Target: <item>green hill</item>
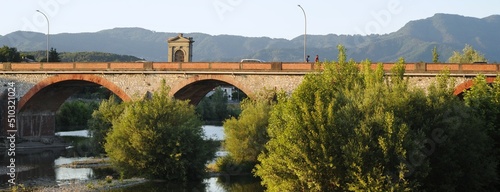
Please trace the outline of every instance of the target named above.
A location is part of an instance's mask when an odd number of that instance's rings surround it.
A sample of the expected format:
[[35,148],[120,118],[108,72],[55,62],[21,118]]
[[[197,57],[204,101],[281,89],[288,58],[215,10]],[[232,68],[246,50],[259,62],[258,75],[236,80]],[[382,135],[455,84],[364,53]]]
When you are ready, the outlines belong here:
[[[378,35],[337,35],[333,34],[321,35],[308,35],[308,54],[313,56],[319,54],[321,60],[329,60],[336,59],[336,45],[343,44],[347,49],[347,54],[357,60],[362,60],[368,58],[373,61],[390,62],[396,61],[400,57],[404,57],[409,62],[430,62],[432,58],[431,49],[436,46],[440,55],[441,60],[445,61],[455,50],[462,50],[466,44],[472,45],[475,49],[485,54],[486,58],[492,62],[500,61],[500,43],[500,36],[496,34],[500,28],[500,15],[495,15],[483,18],[476,18],[446,14],[437,14],[428,18],[409,22],[399,30],[390,34]],[[124,55],[131,55],[153,61],[167,61],[167,38],[176,36],[176,33],[157,32],[139,28],[116,28],[92,33],[65,33],[51,35],[51,46],[62,52],[103,52]],[[185,33],[184,36],[194,37],[193,61],[238,61],[243,58],[256,58],[267,61],[303,61],[303,35],[290,40],[278,38],[258,37],[248,37],[229,35],[211,35],[200,33]],[[5,45],[16,48],[21,51],[34,51],[46,49],[46,35],[41,33],[17,31],[0,37],[0,45]]]
[[[137,61],[142,59],[134,56],[114,54],[110,53],[96,52],[63,52],[58,54],[62,62],[130,62]],[[46,51],[34,51],[30,52],[21,52],[22,55],[30,55],[34,56],[35,60],[38,61],[42,58],[46,58]]]

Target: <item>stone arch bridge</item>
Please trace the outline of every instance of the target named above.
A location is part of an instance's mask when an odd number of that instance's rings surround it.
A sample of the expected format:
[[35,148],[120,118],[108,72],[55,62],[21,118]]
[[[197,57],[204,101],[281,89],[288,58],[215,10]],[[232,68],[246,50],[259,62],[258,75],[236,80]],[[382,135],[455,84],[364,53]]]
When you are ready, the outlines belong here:
[[[194,62],[186,63],[164,62],[138,62],[134,63],[0,63],[0,124],[2,128],[0,132],[0,137],[4,137],[15,129],[18,137],[33,138],[49,137],[54,135],[55,119],[55,113],[66,99],[86,86],[104,86],[123,100],[128,101],[141,98],[155,91],[163,79],[171,89],[169,94],[179,99],[190,99],[192,104],[196,104],[211,90],[220,85],[231,85],[241,90],[251,97],[264,89],[273,89],[291,92],[299,85],[305,74],[316,71],[314,63],[292,63],[288,62],[254,63],[222,62]],[[438,63],[407,63],[405,75],[413,86],[425,88],[434,80],[439,71],[447,69],[457,78],[455,94],[459,94],[472,85],[471,79],[480,74],[485,74],[491,83],[496,76],[500,69],[500,64],[460,64]],[[390,63],[384,63],[384,69],[388,73],[394,64]],[[16,121],[14,125],[8,124],[13,117],[8,115],[14,113]],[[15,111],[8,109],[13,109],[12,102],[15,102]]]

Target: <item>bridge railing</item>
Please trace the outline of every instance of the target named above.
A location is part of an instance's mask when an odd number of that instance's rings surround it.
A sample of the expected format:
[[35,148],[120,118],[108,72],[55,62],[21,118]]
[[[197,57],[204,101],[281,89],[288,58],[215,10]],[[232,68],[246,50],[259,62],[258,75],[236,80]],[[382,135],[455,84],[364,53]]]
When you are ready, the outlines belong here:
[[[322,66],[312,63],[290,62],[276,62],[254,63],[226,62],[191,62],[187,63],[173,62],[63,62],[59,63],[0,63],[0,71],[61,71],[297,71],[306,72],[313,71],[317,68],[322,68]],[[471,64],[441,63],[408,63],[405,65],[407,73],[435,73],[447,69],[451,72],[456,73],[498,73],[500,70],[500,64],[479,64],[475,63]],[[394,63],[383,63],[383,67],[385,71],[389,71],[394,65]],[[371,68],[375,68],[378,64],[374,63]]]

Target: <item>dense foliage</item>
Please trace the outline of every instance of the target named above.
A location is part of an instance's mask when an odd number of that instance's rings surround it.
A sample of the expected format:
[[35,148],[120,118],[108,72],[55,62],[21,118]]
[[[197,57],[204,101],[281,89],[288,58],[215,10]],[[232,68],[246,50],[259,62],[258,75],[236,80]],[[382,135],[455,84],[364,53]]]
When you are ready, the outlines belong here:
[[100,105],[98,109],[93,111],[91,119],[88,120],[88,124],[89,134],[91,134],[91,142],[92,150],[97,153],[103,153],[105,152],[104,148],[106,135],[108,134],[112,127],[113,123],[118,119],[125,109],[126,103],[121,103],[117,97],[113,95],[107,100],[103,100]]
[[225,121],[223,125],[225,138],[224,145],[225,150],[229,152],[229,155],[218,161],[219,170],[226,172],[235,171],[250,173],[254,166],[258,163],[257,158],[260,153],[264,150],[264,144],[268,141],[267,130],[270,113],[272,106],[269,100],[265,99],[253,99],[255,100],[246,99],[241,104],[242,111],[238,118],[233,117]]
[[61,58],[60,58],[59,54],[56,49],[52,48],[51,48],[49,52],[49,62],[61,62]]
[[168,90],[164,85],[156,92],[155,92],[150,100],[137,101],[128,103],[119,119],[113,121],[113,125],[111,130],[106,137],[105,150],[109,156],[113,164],[117,166],[125,175],[142,175],[149,178],[186,181],[187,180],[199,180],[203,178],[207,161],[214,158],[216,146],[214,146],[210,140],[204,140],[202,126],[202,121],[198,119],[193,106],[189,105],[187,101],[176,100],[168,96]]
[[94,101],[72,100],[74,101],[68,101],[62,104],[62,105],[59,109],[56,114],[56,131],[68,131],[86,129],[87,127],[87,122],[91,117],[94,110],[98,108],[98,102]]
[[338,62],[325,63],[325,70],[319,74],[309,74],[290,97],[281,97],[272,111],[268,131],[270,139],[258,159],[261,163],[255,171],[269,191],[454,191],[458,190],[473,191],[489,190],[496,181],[497,175],[495,171],[497,160],[491,156],[493,152],[493,142],[482,125],[481,119],[476,117],[466,105],[451,94],[453,85],[450,78],[444,75],[427,91],[410,87],[404,77],[404,60],[400,60],[394,67],[391,76],[385,76],[380,65],[372,71],[369,60],[358,64],[351,60],[347,62],[344,48],[340,45]]
[[[495,151],[491,154],[495,156],[497,162],[500,161],[500,77],[498,77],[489,85],[484,75],[478,75],[473,81],[474,85],[472,86],[470,90],[466,91],[464,95],[464,100],[467,106],[469,106],[472,110],[472,115],[480,119],[479,121],[482,122],[482,125],[487,132],[489,136],[494,142],[494,147]],[[500,167],[497,163],[496,168],[496,172],[498,176],[500,173]],[[500,187],[497,183],[496,190],[500,189]]]
[[97,52],[76,52],[72,53],[68,52],[65,52],[61,54],[61,59],[62,61],[71,62],[133,62],[141,60],[143,60],[139,58],[134,56],[126,55],[122,55],[109,53]]
[[0,48],[0,62],[20,62],[22,58],[21,59],[20,53],[16,50],[18,49],[11,47],[13,48],[4,45],[4,46]]
[[[415,174],[420,174],[425,177],[417,180],[421,185],[420,189],[424,189],[427,191],[491,191],[497,181],[497,175],[495,170],[498,160],[494,156],[493,141],[489,136],[483,120],[476,115],[473,109],[469,107],[460,99],[452,94],[454,86],[454,81],[445,75],[438,78],[438,81],[428,89],[428,94],[426,98],[426,107],[414,112],[408,117],[414,119],[415,126],[415,131],[420,131],[425,134],[425,139],[415,140],[422,146],[419,150],[410,153],[408,159],[411,160],[412,155],[419,155],[425,157],[421,160],[417,159],[409,162],[412,167]],[[429,170],[419,169],[419,165],[423,165],[428,163]]]
[[461,53],[457,51],[454,51],[452,55],[448,60],[449,63],[466,63],[483,62],[487,62],[486,58],[485,58],[484,54],[483,54],[476,50],[470,45],[467,45],[467,43]]
[[[56,49],[53,48],[52,47],[48,53],[49,58],[49,62],[61,62],[61,58],[60,58],[59,54]],[[47,57],[46,52],[47,54],[46,50],[42,56],[41,54],[41,58],[43,58],[38,61],[42,62],[47,62]],[[31,55],[29,56],[34,58],[36,56],[34,56],[30,54]]]
[[[141,60],[140,58],[134,56],[126,55],[122,55],[110,53],[96,52],[60,52],[59,57],[61,62],[133,62]],[[33,60],[38,61],[43,60],[46,56],[46,51],[34,51],[32,52],[22,52],[22,54],[32,56]],[[52,57],[49,52],[49,56],[52,60]]]
[[231,104],[228,103],[228,95],[219,87],[214,89],[213,94],[208,97],[204,97],[196,107],[196,111],[201,117],[203,121],[207,124],[219,124],[226,119],[232,117],[236,116],[240,113],[240,109]]
[[91,125],[88,122],[92,117],[93,112],[99,107],[99,103],[104,99],[109,98],[113,93],[106,88],[101,86],[89,86],[87,87],[82,87],[81,91],[74,94],[65,102],[60,107],[56,114],[56,131],[68,131],[86,129]]

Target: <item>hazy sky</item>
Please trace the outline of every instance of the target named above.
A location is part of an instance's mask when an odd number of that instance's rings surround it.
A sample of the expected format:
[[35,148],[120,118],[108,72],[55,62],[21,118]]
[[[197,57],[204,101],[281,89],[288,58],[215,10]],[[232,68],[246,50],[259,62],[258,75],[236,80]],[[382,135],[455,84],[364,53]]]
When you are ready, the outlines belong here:
[[50,34],[65,33],[92,32],[119,27],[139,27],[160,32],[180,32],[184,33],[199,32],[215,35],[224,34],[258,37],[265,36],[275,38],[294,38],[304,33],[304,16],[301,9],[296,5],[301,4],[307,15],[307,34],[323,35],[328,34],[382,34],[396,31],[409,21],[431,17],[436,13],[448,13],[481,18],[500,13],[500,1],[494,0],[459,1],[453,0],[440,0],[436,1],[426,0],[415,1],[405,0],[308,0],[175,0],[75,0],[2,0],[0,7],[0,16],[1,20],[0,35],[4,35],[19,30],[47,33],[47,26],[44,16],[35,10],[40,10],[48,16],[50,23]]

